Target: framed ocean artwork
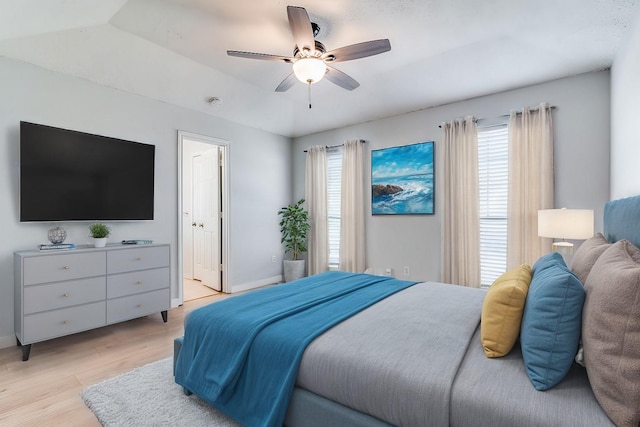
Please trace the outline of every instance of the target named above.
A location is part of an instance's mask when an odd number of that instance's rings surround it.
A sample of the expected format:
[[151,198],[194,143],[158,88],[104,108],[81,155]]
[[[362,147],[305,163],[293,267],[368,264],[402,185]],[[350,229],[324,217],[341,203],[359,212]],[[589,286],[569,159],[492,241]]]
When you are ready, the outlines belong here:
[[427,215],[434,214],[434,141],[375,150],[371,152],[372,213],[374,215],[407,215],[418,214]]

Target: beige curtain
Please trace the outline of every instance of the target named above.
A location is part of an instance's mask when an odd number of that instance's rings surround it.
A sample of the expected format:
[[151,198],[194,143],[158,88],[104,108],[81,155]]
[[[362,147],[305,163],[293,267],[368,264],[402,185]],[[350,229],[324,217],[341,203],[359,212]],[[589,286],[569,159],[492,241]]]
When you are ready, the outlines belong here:
[[305,193],[306,207],[309,214],[310,224],[310,229],[308,235],[308,247],[307,260],[308,274],[312,275],[323,272],[328,270],[328,256],[329,252],[328,237],[327,198],[327,164],[326,147],[322,146],[314,146],[307,150],[305,178]]
[[554,177],[553,132],[551,110],[548,104],[543,103],[537,108],[532,109],[526,108],[519,112],[512,111],[509,120],[509,182],[507,268],[510,269],[524,263],[531,265],[543,254],[549,252],[551,245],[551,239],[537,237],[537,210],[554,208]]
[[481,282],[480,275],[479,212],[477,127],[474,118],[470,116],[442,124],[443,166],[443,235],[442,278],[444,282],[473,287],[480,287]]
[[344,143],[341,183],[341,221],[339,270],[354,272],[364,272],[366,268],[365,239],[365,209],[364,186],[364,143],[360,140],[351,140]]

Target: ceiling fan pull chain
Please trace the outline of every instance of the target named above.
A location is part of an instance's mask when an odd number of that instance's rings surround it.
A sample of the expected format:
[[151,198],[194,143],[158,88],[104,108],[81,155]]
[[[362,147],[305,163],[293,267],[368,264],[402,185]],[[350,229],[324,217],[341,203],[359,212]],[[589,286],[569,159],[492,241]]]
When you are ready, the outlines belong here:
[[313,108],[312,107],[311,102],[311,81],[309,81],[308,84],[308,95],[309,109]]

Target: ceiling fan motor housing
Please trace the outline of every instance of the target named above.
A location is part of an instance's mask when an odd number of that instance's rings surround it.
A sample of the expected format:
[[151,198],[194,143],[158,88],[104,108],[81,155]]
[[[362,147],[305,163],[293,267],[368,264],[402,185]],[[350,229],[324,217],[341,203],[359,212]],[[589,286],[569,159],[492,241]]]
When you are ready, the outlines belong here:
[[313,57],[320,58],[326,53],[326,49],[324,45],[319,41],[315,40],[315,51],[308,51],[305,49],[301,49],[296,45],[293,51],[293,56],[298,59],[306,57]]

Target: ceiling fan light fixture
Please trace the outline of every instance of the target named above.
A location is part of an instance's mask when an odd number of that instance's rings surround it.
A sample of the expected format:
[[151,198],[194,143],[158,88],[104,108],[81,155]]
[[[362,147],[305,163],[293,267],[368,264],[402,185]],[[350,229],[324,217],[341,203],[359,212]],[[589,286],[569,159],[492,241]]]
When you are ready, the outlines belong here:
[[321,80],[325,74],[327,69],[326,64],[320,59],[312,57],[306,57],[300,59],[293,64],[293,71],[296,76],[301,82],[310,84],[315,83]]
[[355,89],[360,85],[356,80],[332,66],[334,62],[349,61],[376,55],[389,51],[392,48],[388,39],[373,40],[354,44],[327,51],[323,43],[314,38],[319,34],[320,26],[310,21],[306,8],[295,6],[287,6],[287,13],[289,24],[294,41],[293,55],[289,57],[262,53],[228,50],[227,55],[243,58],[255,59],[293,64],[293,72],[289,73],[276,88],[276,92],[285,92],[295,84],[296,79],[308,85],[309,91],[312,83],[315,83],[323,79],[325,74],[330,82],[350,91]]

